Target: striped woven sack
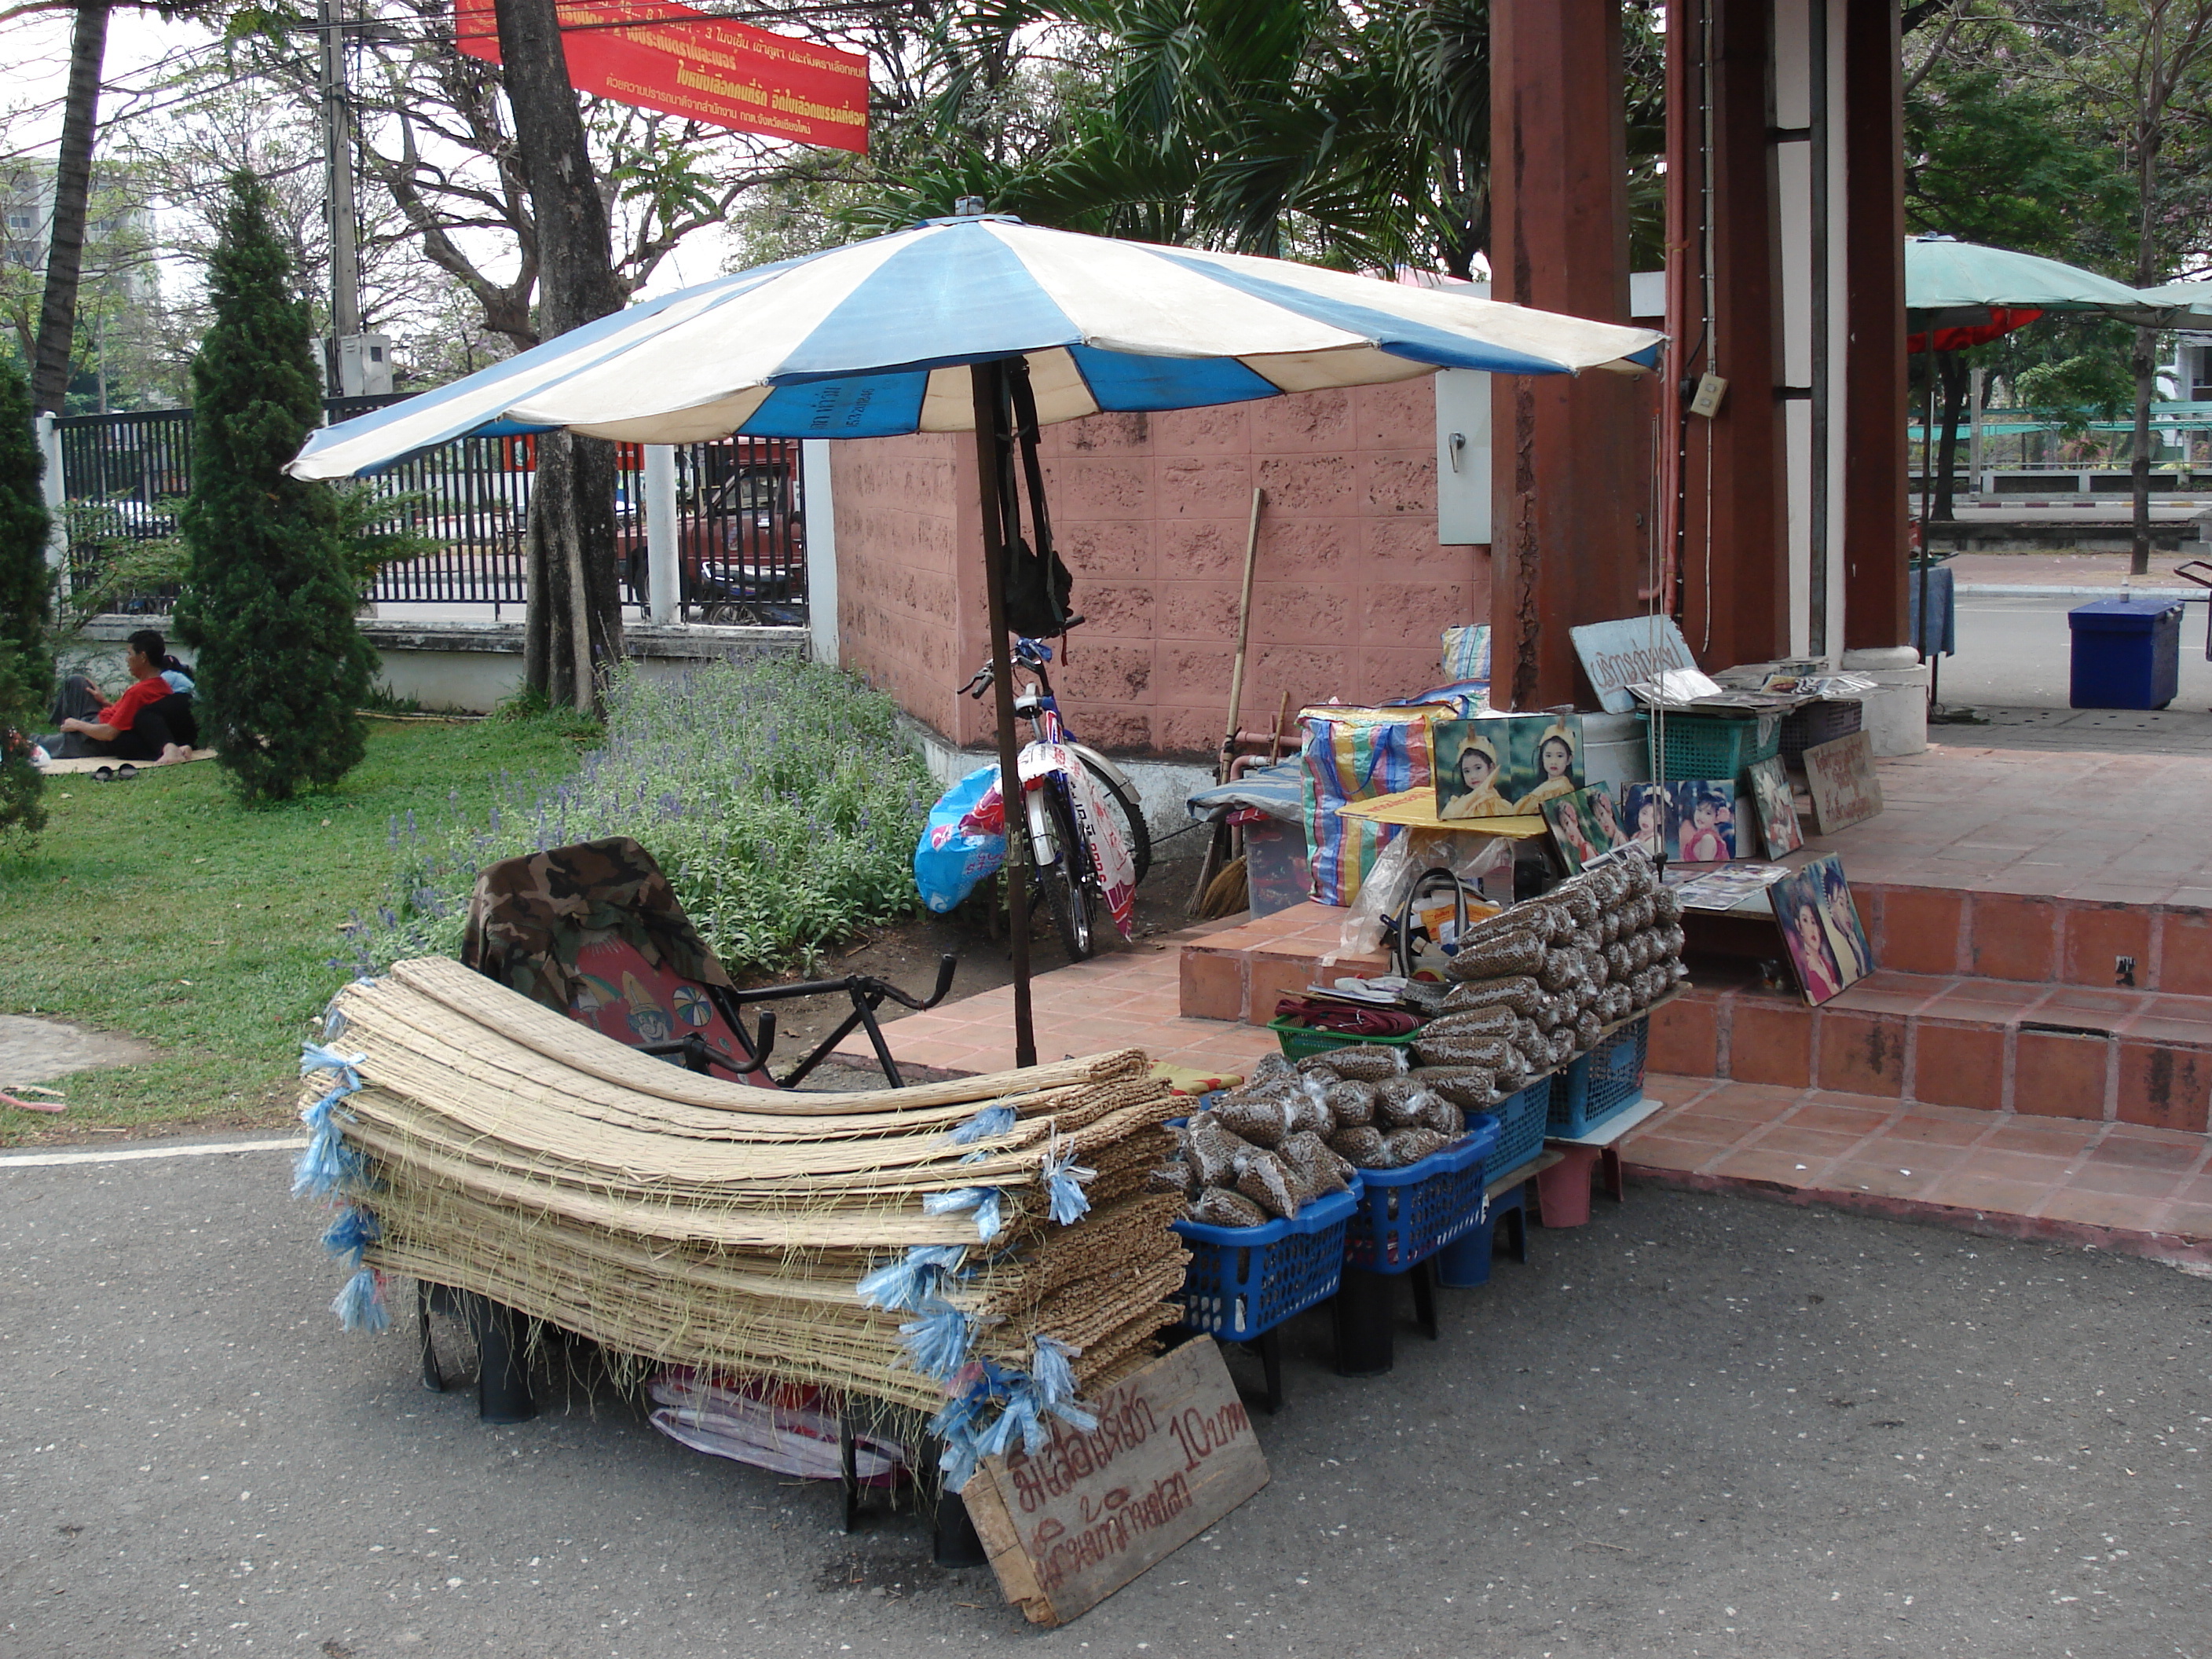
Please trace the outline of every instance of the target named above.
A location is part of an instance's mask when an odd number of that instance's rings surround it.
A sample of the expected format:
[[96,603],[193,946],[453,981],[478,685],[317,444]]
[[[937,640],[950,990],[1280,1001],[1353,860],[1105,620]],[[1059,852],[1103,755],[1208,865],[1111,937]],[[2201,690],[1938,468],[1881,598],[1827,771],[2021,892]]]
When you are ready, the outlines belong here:
[[1344,805],[1428,786],[1432,776],[1431,724],[1455,712],[1450,705],[1385,708],[1320,705],[1302,709],[1304,793],[1303,816],[1310,855],[1310,896],[1316,902],[1334,906],[1349,906],[1382,848],[1400,832],[1397,829],[1340,815]]

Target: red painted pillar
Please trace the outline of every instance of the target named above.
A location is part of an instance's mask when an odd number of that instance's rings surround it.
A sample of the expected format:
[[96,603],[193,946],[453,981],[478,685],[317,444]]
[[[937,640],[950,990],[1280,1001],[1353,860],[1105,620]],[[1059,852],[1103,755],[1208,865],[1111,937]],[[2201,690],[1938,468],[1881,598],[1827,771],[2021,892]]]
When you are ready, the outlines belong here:
[[1843,546],[1845,613],[1842,642],[1848,648],[1891,647],[1907,643],[1910,633],[1906,605],[1907,473],[1905,317],[1902,244],[1904,237],[1902,78],[1899,10],[1892,0],[1844,0],[1846,9],[1843,52],[1844,102],[1839,125],[1845,176],[1845,296],[1850,343],[1841,369],[1844,386]]
[[[1568,635],[1570,626],[1640,614],[1655,528],[1650,385],[1644,378],[1596,371],[1577,377],[1498,377],[1493,383],[1492,641],[1495,704],[1525,709],[1571,702],[1596,706]],[[1629,321],[1624,106],[1619,0],[1493,0],[1491,8],[1492,297],[1618,324]]]
[[1712,670],[1784,655],[1789,647],[1786,462],[1782,402],[1782,317],[1775,160],[1772,144],[1772,21],[1771,0],[1669,0],[1667,45],[1668,83],[1668,272],[1671,377],[1678,382],[1715,373],[1729,384],[1715,416],[1672,416],[1669,537],[1680,614],[1686,639],[1702,665]]

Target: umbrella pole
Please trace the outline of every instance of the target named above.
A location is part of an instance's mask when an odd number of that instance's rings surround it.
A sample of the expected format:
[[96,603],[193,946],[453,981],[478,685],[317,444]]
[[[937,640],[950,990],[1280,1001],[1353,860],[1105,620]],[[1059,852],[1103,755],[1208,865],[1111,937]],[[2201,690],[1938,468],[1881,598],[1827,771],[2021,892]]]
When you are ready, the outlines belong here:
[[1000,784],[1007,833],[1006,872],[1017,1067],[1036,1065],[1030,974],[1030,890],[1034,857],[1018,764],[1011,661],[1004,611],[1006,560],[1000,490],[1006,446],[1005,369],[999,362],[971,364],[975,452],[985,558],[987,610],[993,671]]
[[1931,319],[1927,332],[1928,345],[1923,354],[1926,389],[1923,427],[1920,538],[1920,599],[1916,644],[1931,668],[1929,713],[1936,711],[1936,653],[1928,648],[1931,619],[1929,612],[1932,565],[1929,518],[1932,484],[1930,442],[1934,410],[1935,331]]

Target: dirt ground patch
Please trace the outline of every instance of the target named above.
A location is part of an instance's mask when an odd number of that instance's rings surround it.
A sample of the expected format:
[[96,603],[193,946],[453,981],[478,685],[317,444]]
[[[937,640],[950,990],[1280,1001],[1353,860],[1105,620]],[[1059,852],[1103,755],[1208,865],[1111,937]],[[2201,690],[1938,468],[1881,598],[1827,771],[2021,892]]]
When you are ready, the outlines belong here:
[[157,1057],[157,1049],[139,1039],[61,1021],[33,1017],[0,1015],[0,1088],[49,1080],[69,1074],[104,1067],[141,1064]]

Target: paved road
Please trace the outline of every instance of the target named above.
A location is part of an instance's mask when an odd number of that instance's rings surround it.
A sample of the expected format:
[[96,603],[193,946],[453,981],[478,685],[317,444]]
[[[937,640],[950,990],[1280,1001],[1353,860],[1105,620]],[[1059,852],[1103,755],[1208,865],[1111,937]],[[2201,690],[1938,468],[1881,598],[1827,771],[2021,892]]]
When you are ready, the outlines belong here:
[[1002,1605],[986,1572],[940,1573],[906,1517],[844,1540],[832,1530],[833,1495],[675,1448],[617,1400],[582,1398],[523,1428],[483,1429],[468,1397],[422,1390],[407,1336],[345,1336],[324,1311],[340,1275],[315,1247],[313,1206],[288,1200],[281,1152],[0,1170],[0,1654],[9,1659],[118,1659],[143,1655],[512,1656],[514,1659],[976,1652],[999,1644],[1049,1655],[1476,1654],[1525,1659],[1713,1655],[2203,1656],[2212,1650],[2206,1449],[2212,1445],[2212,1285],[2145,1263],[1737,1200],[1640,1189],[1579,1231],[1537,1235],[1529,1267],[1501,1259],[1487,1291],[1446,1292],[1442,1342],[1401,1329],[1397,1371],[1358,1383],[1330,1376],[1322,1321],[1291,1328],[1289,1407],[1261,1427],[1274,1483],[1203,1539],[1064,1632],[1033,1633]]

